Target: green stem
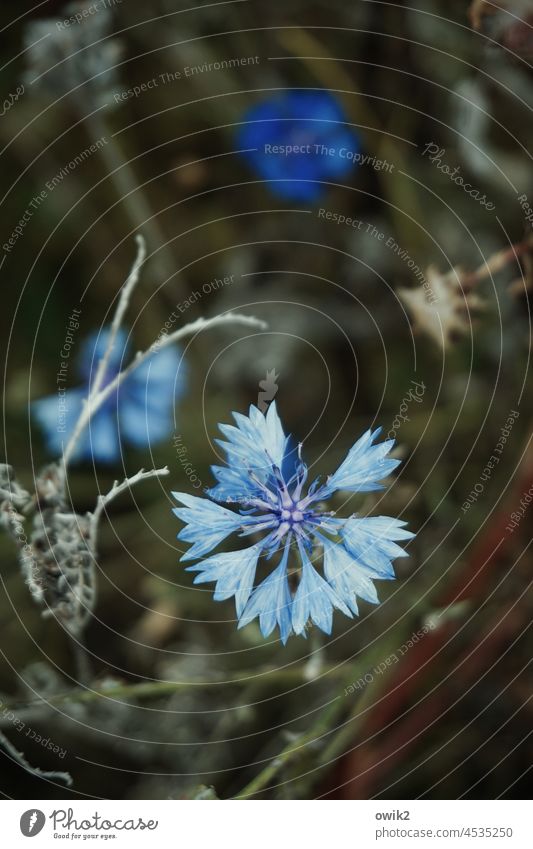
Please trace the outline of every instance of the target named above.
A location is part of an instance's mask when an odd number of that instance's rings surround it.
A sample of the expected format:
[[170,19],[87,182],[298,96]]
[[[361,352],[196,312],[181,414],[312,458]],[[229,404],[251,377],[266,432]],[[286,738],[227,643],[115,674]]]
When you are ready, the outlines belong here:
[[[345,722],[337,728],[337,723],[347,706],[346,697],[343,690],[362,677],[365,673],[390,656],[404,642],[399,633],[405,634],[405,621],[402,621],[397,629],[393,630],[389,638],[380,642],[362,654],[346,676],[343,689],[337,697],[318,718],[309,731],[301,735],[297,741],[293,741],[253,779],[243,789],[235,798],[240,799],[248,798],[268,788],[280,772],[302,756],[304,748],[311,744],[318,744],[322,738],[330,737],[329,743],[322,748],[315,767],[299,777],[300,782],[306,777],[305,786],[312,787],[316,781],[321,767],[325,767],[348,748],[361,721],[376,698],[376,691],[381,685],[380,679],[385,680],[385,676],[375,675],[372,682],[363,691]],[[417,611],[416,622],[431,606],[426,604],[421,612]],[[303,785],[300,783],[300,792]]]
[[233,798],[238,799],[248,799],[269,786],[280,771],[301,756],[305,747],[314,742],[323,734],[327,732],[331,722],[335,720],[342,707],[342,697],[338,696],[336,700],[329,705],[309,731],[303,734],[296,740],[287,745],[276,758],[272,761]]
[[[47,699],[46,704],[52,706],[57,706],[69,703],[86,704],[102,699],[116,700],[125,699],[143,699],[158,698],[195,687],[205,688],[214,687],[244,685],[255,682],[262,687],[273,683],[287,685],[309,684],[305,676],[305,667],[300,666],[292,668],[265,670],[259,674],[256,669],[231,680],[215,679],[211,681],[198,681],[172,682],[158,681],[133,684],[122,684],[104,689],[80,689],[58,695]],[[322,681],[328,675],[338,676],[344,672],[341,666],[334,666],[323,670],[321,674],[315,681]],[[34,701],[23,704],[11,704],[8,709],[15,711],[22,711],[33,707],[37,704],[42,705],[42,701]]]

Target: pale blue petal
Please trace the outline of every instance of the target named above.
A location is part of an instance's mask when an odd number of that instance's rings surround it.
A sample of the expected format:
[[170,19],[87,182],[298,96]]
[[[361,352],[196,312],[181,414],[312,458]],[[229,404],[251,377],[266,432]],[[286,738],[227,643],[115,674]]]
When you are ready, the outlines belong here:
[[173,512],[186,524],[178,535],[178,539],[195,544],[181,557],[184,561],[202,557],[210,551],[231,533],[241,528],[246,523],[247,518],[231,511],[207,499],[178,492],[172,492],[173,497],[186,507],[182,508],[173,508]]
[[356,599],[357,595],[369,603],[378,604],[379,600],[374,586],[366,571],[342,545],[324,539],[324,574],[329,584],[343,600],[353,613],[357,615],[358,611]]
[[300,551],[302,558],[302,570],[299,585],[293,600],[292,613],[292,621],[293,629],[296,634],[303,634],[309,620],[313,621],[315,625],[327,634],[331,634],[333,608],[337,608],[351,618],[352,615],[348,607],[329,584],[321,577],[311,564],[302,547]]
[[405,528],[407,522],[385,516],[369,516],[371,517],[352,518],[346,521],[355,523],[359,528],[367,533],[386,540],[398,540],[414,538],[415,534]]
[[169,346],[155,352],[132,373],[131,377],[127,379],[125,385],[130,383],[135,384],[145,391],[147,384],[155,389],[157,385],[166,389],[169,388],[171,395],[175,383],[178,390],[185,384],[186,371],[181,351],[177,346]]
[[[272,467],[277,466],[281,471],[289,439],[285,436],[274,401],[265,415],[256,407],[250,406],[249,417],[239,413],[233,413],[236,425],[220,424],[219,428],[228,441],[216,440],[226,454],[227,466],[211,466],[218,484],[206,492],[209,496],[220,502],[233,503],[262,496],[261,486],[257,482],[264,484],[272,479]],[[251,477],[252,472],[256,480]]]
[[250,406],[249,417],[238,413],[233,413],[236,425],[220,425],[220,430],[228,441],[218,440],[227,455],[227,462],[235,469],[240,469],[245,472],[251,469],[263,479],[271,475],[271,469],[274,464],[281,470],[287,442],[277,411],[274,401],[265,415],[255,406]]
[[[37,401],[32,404],[32,409],[45,434],[49,452],[56,456],[60,456],[70,437],[81,412],[83,401],[86,396],[86,390],[76,389],[67,392],[64,396],[54,395]],[[114,463],[120,455],[119,443],[116,420],[109,409],[101,408],[92,419],[89,426],[81,433],[72,457],[72,461],[85,460],[106,463]]]
[[357,518],[353,517],[346,520],[340,531],[344,544],[349,552],[376,578],[385,579],[394,579],[395,575],[391,561],[399,557],[409,556],[394,540],[413,538],[414,534],[404,528],[404,523],[388,517],[377,517]]
[[169,393],[164,409],[154,407],[151,396],[147,396],[144,403],[127,397],[119,402],[119,418],[118,418],[120,433],[128,443],[140,448],[160,443],[172,433],[173,425],[172,410],[171,405],[172,397]]
[[287,577],[287,558],[285,555],[278,566],[254,591],[244,610],[239,622],[239,629],[245,626],[258,616],[261,633],[264,637],[268,637],[278,624],[281,638],[284,645],[292,631],[292,623],[291,614],[292,600]]
[[159,443],[169,436],[173,428],[173,413],[175,402],[183,393],[185,386],[185,369],[180,360],[180,350],[174,346],[170,346],[152,355],[127,378],[119,389],[118,398],[119,420],[120,432],[128,442],[138,447]]
[[[59,457],[67,443],[82,410],[82,404],[85,393],[81,390],[70,390],[61,396],[55,394],[33,402],[31,406],[31,410],[43,432],[46,442],[48,452],[55,457]],[[83,453],[79,447],[77,456]]]
[[102,409],[91,419],[88,432],[88,448],[85,452],[87,459],[91,459],[96,462],[111,463],[119,459],[120,455],[120,447],[116,417],[109,411]]
[[319,491],[322,498],[338,490],[357,492],[364,492],[383,488],[378,482],[389,475],[399,464],[399,460],[385,458],[394,445],[394,439],[388,440],[376,445],[372,444],[381,432],[380,428],[372,433],[370,429],[357,441],[335,473],[329,477],[325,486]]
[[187,568],[187,571],[199,571],[194,581],[195,584],[216,581],[216,586],[213,597],[215,601],[222,601],[235,596],[237,618],[241,616],[253,589],[258,559],[264,546],[261,542],[253,546],[239,551],[216,554],[207,559]]
[[214,476],[218,482],[215,486],[207,490],[207,494],[216,501],[228,503],[236,503],[242,500],[248,499],[256,497],[261,497],[262,492],[259,486],[252,480],[248,471],[241,468],[235,469],[231,467],[210,466]]

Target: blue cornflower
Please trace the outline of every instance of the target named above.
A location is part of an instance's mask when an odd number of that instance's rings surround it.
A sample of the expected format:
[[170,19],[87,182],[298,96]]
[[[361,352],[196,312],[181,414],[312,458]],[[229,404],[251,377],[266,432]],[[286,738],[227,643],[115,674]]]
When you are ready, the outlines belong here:
[[360,148],[358,136],[346,124],[346,117],[338,101],[326,91],[289,91],[254,106],[245,113],[237,140],[239,147],[247,150],[244,154],[254,171],[267,181],[272,192],[286,199],[312,201],[320,197],[325,188],[321,181],[335,181],[349,173],[357,159]]
[[[333,608],[337,608],[350,617],[358,614],[357,597],[374,604],[378,602],[373,580],[395,578],[391,560],[408,555],[395,541],[409,539],[415,535],[404,528],[405,522],[386,517],[359,517],[337,518],[333,512],[326,512],[321,503],[336,491],[366,492],[383,488],[378,482],[393,471],[400,461],[387,457],[394,444],[394,439],[375,444],[381,429],[364,433],[351,449],[335,473],[322,482],[317,478],[303,494],[308,472],[298,450],[291,449],[291,437],[286,437],[273,402],[264,416],[254,405],[250,407],[249,416],[233,413],[236,425],[219,425],[227,441],[217,440],[226,455],[227,465],[211,467],[218,484],[206,492],[212,500],[177,492],[172,494],[183,506],[172,511],[186,524],[177,538],[193,544],[182,557],[183,561],[204,558],[231,533],[238,532],[242,538],[254,534],[255,543],[244,549],[212,555],[186,569],[199,572],[193,583],[217,582],[213,599],[220,601],[234,596],[240,628],[258,617],[262,634],[267,638],[278,625],[283,644],[292,633],[304,635],[309,620],[327,634],[331,633]],[[279,561],[267,577],[257,584],[256,577],[260,557],[267,562],[280,551]],[[322,574],[317,570],[315,552],[322,558]],[[296,565],[289,569],[289,558],[292,551],[296,554]]]
[[[90,424],[80,438],[72,459],[112,463],[120,458],[121,440],[140,448],[163,441],[172,431],[174,402],[181,396],[185,387],[185,372],[179,348],[175,346],[169,346],[153,354],[133,371],[107,399],[92,418]],[[32,403],[32,409],[45,434],[48,451],[58,457],[67,443],[77,421],[96,374],[98,364],[106,350],[110,328],[95,332],[82,343],[77,370],[85,383],[82,387],[66,390],[62,388],[63,378],[58,384],[58,393]],[[105,387],[128,363],[127,334],[121,329],[117,335],[101,389]]]

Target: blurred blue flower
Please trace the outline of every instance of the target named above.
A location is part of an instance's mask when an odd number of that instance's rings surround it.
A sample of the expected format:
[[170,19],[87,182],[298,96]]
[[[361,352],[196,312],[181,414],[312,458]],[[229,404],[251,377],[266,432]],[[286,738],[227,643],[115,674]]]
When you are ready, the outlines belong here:
[[[185,369],[180,360],[180,349],[176,346],[169,346],[153,354],[129,375],[104,403],[92,418],[90,424],[80,438],[72,459],[109,463],[117,462],[121,454],[121,440],[140,448],[160,442],[172,432],[174,403],[183,393],[185,386]],[[101,331],[95,331],[81,346],[78,370],[85,384],[81,387],[69,390],[63,389],[67,377],[58,378],[58,392],[32,404],[32,409],[45,435],[48,452],[54,456],[60,456],[67,443],[81,412],[83,403],[95,378],[99,362],[105,351],[111,329],[107,328]],[[102,388],[129,364],[127,334],[120,329],[110,356]]]
[[326,91],[290,91],[251,107],[243,117],[243,126],[239,129],[237,142],[254,171],[267,181],[271,191],[283,198],[302,201],[314,201],[323,194],[325,187],[322,181],[336,181],[349,173],[357,160],[360,149],[360,141],[354,131],[346,125],[346,117],[338,101]]
[[[186,571],[198,571],[194,584],[216,581],[214,599],[220,601],[234,596],[240,628],[258,617],[262,635],[268,637],[277,625],[284,644],[292,632],[304,635],[309,620],[326,633],[331,633],[333,608],[337,608],[350,617],[358,614],[357,597],[371,603],[379,603],[373,580],[395,578],[391,560],[407,555],[395,541],[409,539],[415,535],[404,528],[405,522],[386,517],[336,518],[334,512],[325,512],[320,503],[336,491],[363,492],[381,489],[380,481],[394,470],[400,461],[387,457],[394,444],[394,439],[374,444],[381,430],[368,431],[357,441],[335,473],[322,482],[317,478],[303,494],[308,472],[298,450],[291,449],[291,439],[285,436],[274,402],[265,415],[252,405],[247,416],[234,412],[235,425],[219,425],[227,441],[217,440],[226,455],[227,465],[211,467],[218,484],[206,492],[212,500],[178,492],[172,494],[183,507],[172,510],[185,524],[177,538],[193,544],[181,560],[203,558],[231,533],[238,532],[241,537],[263,533],[262,539],[244,549],[213,555],[189,567]],[[279,563],[261,583],[255,581],[260,556],[268,561],[280,550]],[[322,554],[322,575],[316,568],[315,550]],[[288,569],[291,550],[297,555],[295,567]],[[236,509],[230,509],[218,502],[234,505]]]

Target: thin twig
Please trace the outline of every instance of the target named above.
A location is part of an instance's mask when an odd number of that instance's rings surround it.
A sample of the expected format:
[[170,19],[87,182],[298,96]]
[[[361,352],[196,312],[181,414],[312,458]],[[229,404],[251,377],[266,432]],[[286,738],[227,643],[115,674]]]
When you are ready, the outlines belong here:
[[138,248],[137,256],[129,275],[121,290],[112,323],[108,342],[103,356],[97,367],[96,375],[70,438],[64,451],[61,466],[63,479],[66,474],[66,470],[80,436],[102,405],[116,390],[128,376],[151,356],[163,348],[188,336],[198,333],[205,329],[228,323],[239,324],[266,330],[266,323],[254,317],[229,312],[207,319],[201,318],[172,333],[161,336],[145,351],[138,352],[130,364],[102,388],[105,373],[118,331],[121,325],[133,291],[138,282],[141,268],[145,258],[145,241],[139,233],[136,237]]
[[137,245],[137,255],[131,270],[121,290],[115,313],[112,320],[106,349],[97,367],[95,377],[91,389],[91,395],[97,395],[101,387],[113,348],[133,291],[139,280],[140,272],[146,256],[146,245],[143,235],[137,234],[135,238]]
[[23,754],[17,750],[5,736],[1,731],[0,733],[0,745],[7,753],[15,761],[24,769],[38,778],[44,778],[52,780],[58,780],[64,782],[68,787],[72,786],[73,781],[71,776],[67,772],[53,771],[44,771],[39,768],[31,766],[25,758]]
[[93,513],[89,515],[90,522],[89,539],[89,546],[94,555],[96,548],[96,543],[99,523],[103,513],[110,502],[136,484],[144,480],[154,477],[168,476],[169,472],[168,466],[163,468],[146,471],[142,469],[130,478],[127,478],[119,484],[116,480],[110,491],[104,495],[100,494],[98,498],[96,507]]
[[266,323],[254,317],[235,313],[230,312],[207,319],[201,318],[170,334],[164,336],[152,344],[149,348],[142,352],[138,352],[128,366],[118,374],[95,396],[91,395],[86,401],[72,437],[64,453],[63,463],[65,470],[77,440],[91,419],[98,411],[102,405],[132,373],[136,369],[150,358],[156,352],[188,336],[194,335],[206,329],[225,324],[239,324],[263,330],[267,327]]
[[472,285],[487,277],[497,273],[504,268],[510,263],[515,262],[525,253],[531,248],[530,240],[526,238],[522,242],[514,244],[495,253],[481,264],[475,271],[465,274],[462,281],[463,285]]
[[113,318],[105,351],[97,367],[95,377],[92,383],[88,397],[85,401],[82,410],[63,455],[63,467],[65,471],[80,436],[93,414],[92,407],[93,399],[97,397],[105,377],[105,374],[113,348],[133,291],[138,282],[141,268],[144,262],[146,254],[146,248],[145,241],[141,234],[136,234],[137,255],[131,270],[121,290]]
[[267,323],[254,317],[237,313],[228,312],[207,319],[202,317],[180,329],[161,337],[143,352],[138,352],[133,361],[104,388],[101,393],[101,400],[97,399],[99,404],[103,403],[116,388],[139,366],[155,353],[168,346],[189,336],[197,334],[204,330],[217,326],[227,324],[238,324],[264,330],[268,327]]
[[264,330],[267,326],[266,322],[250,316],[229,312],[206,319],[202,317],[171,334],[165,335],[152,344],[149,348],[142,352],[138,352],[132,362],[108,384],[102,390],[93,402],[92,416],[97,410],[131,373],[157,352],[164,348],[189,336],[194,335],[206,329],[225,324],[231,323],[244,325]]

